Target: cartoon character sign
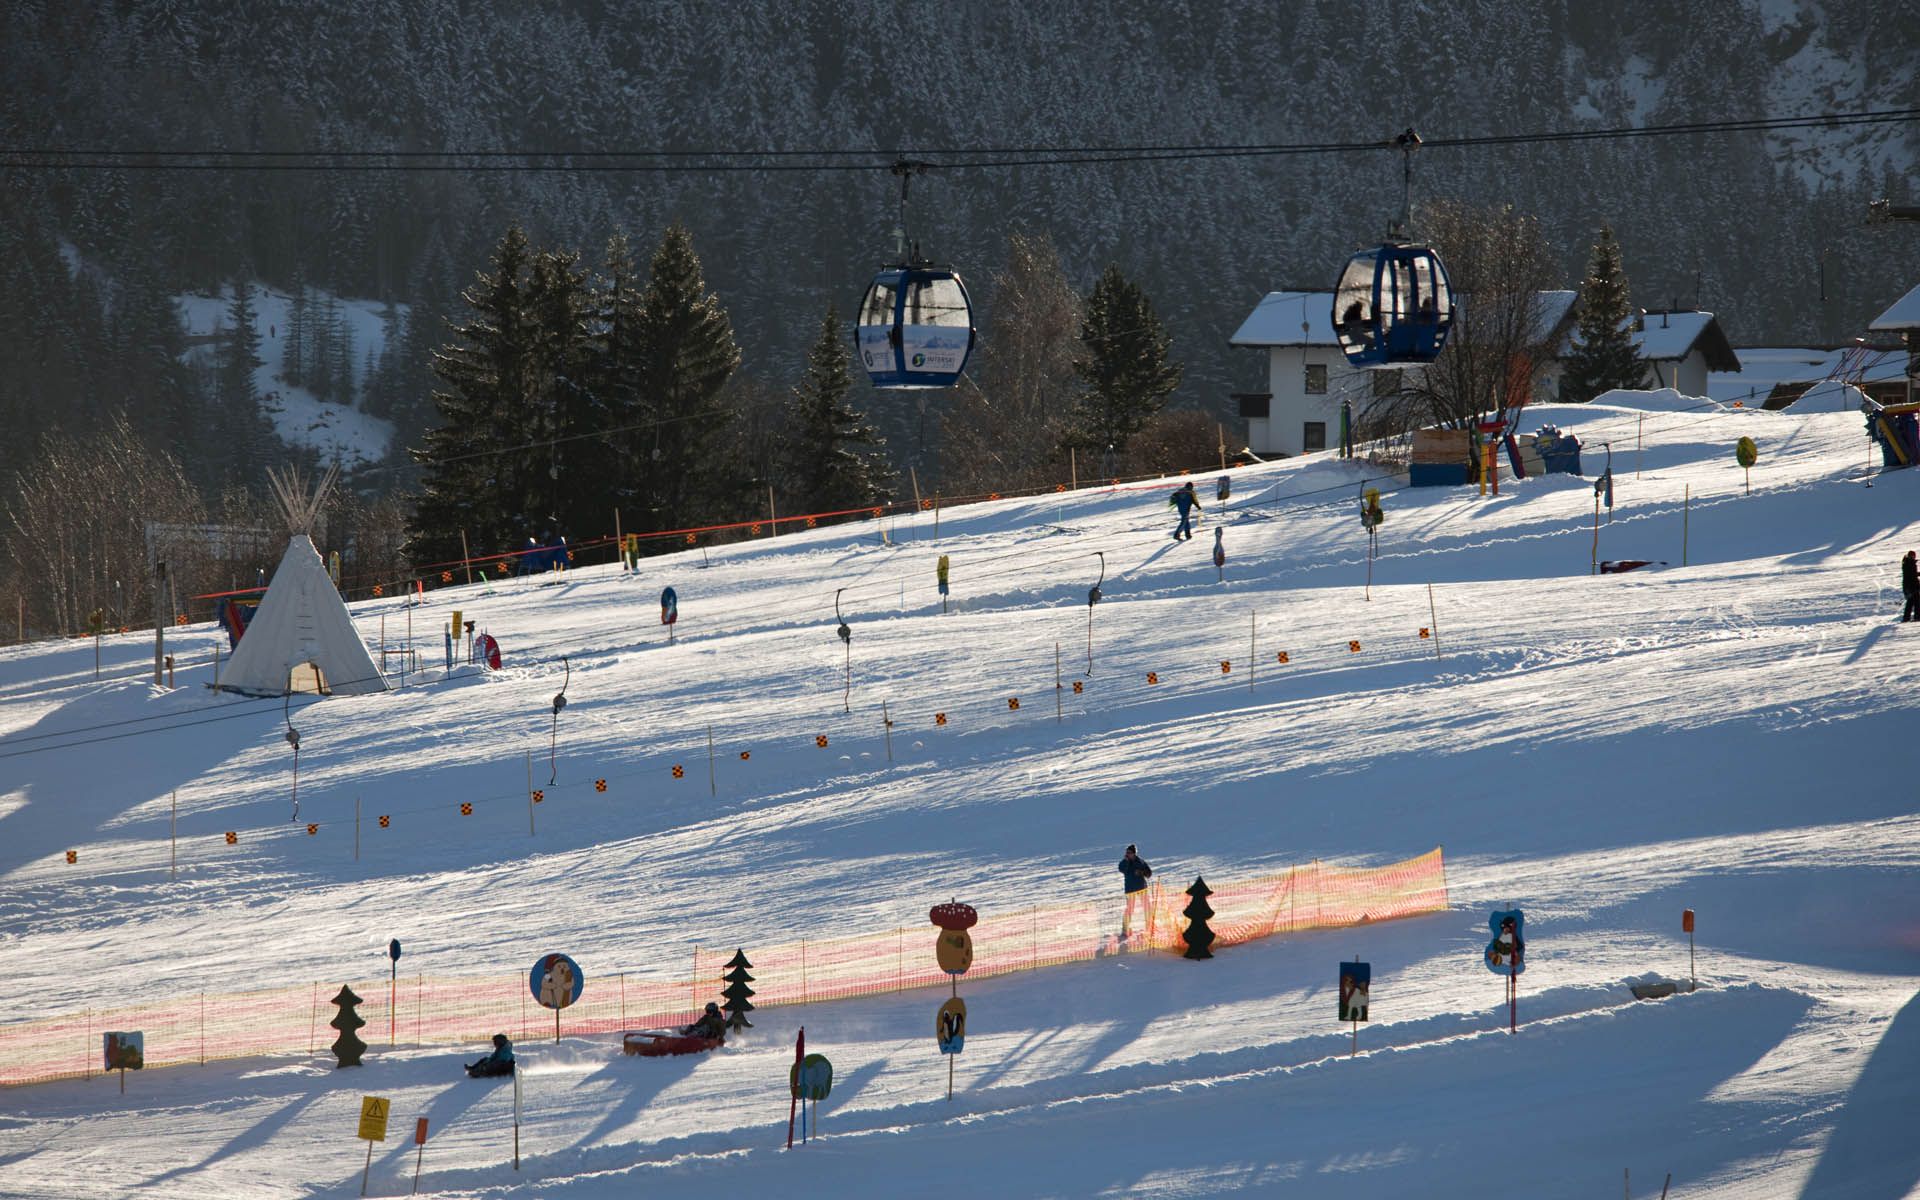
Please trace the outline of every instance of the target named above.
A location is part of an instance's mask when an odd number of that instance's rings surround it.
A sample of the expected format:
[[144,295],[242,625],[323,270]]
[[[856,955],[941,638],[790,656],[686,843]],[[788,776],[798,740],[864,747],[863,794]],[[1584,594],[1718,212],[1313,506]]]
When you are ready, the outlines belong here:
[[660,597],[661,613],[661,624],[666,625],[674,625],[677,621],[677,595],[674,588],[670,586],[664,589]]
[[1370,986],[1370,963],[1356,961],[1339,963],[1339,1020],[1343,1022],[1364,1022],[1368,1020],[1368,1010]]
[[956,996],[943,1003],[936,1016],[936,1035],[940,1054],[960,1054],[963,1049],[966,1026],[967,1009],[964,1000]]
[[1490,971],[1502,975],[1523,973],[1526,968],[1523,912],[1517,908],[1512,910],[1496,910],[1490,915],[1489,924],[1494,936],[1484,951],[1484,960]]
[[530,975],[531,991],[542,1006],[557,1010],[569,1006],[578,999],[584,988],[584,976],[574,961],[565,954],[545,954],[535,963]]
[[142,1032],[104,1032],[103,1037],[104,1065],[106,1070],[139,1070],[144,1068],[144,1036]]
[[953,976],[963,975],[970,968],[974,954],[972,940],[967,930],[977,922],[977,911],[968,905],[956,901],[934,906],[930,911],[930,919],[943,930],[936,942],[936,959],[941,970]]

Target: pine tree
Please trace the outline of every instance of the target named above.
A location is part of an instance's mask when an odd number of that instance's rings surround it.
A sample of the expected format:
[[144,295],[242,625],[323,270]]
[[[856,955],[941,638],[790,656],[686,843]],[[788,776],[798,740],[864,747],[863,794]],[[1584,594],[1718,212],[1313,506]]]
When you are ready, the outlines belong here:
[[1609,225],[1604,223],[1591,250],[1588,274],[1583,283],[1583,305],[1572,349],[1565,361],[1560,399],[1569,403],[1584,403],[1611,389],[1640,387],[1646,378],[1646,366],[1633,343],[1629,319],[1632,312],[1620,248]]
[[1207,922],[1216,914],[1205,898],[1213,892],[1204,882],[1203,877],[1197,876],[1195,882],[1186,892],[1190,898],[1190,902],[1183,910],[1183,915],[1190,919],[1184,934],[1185,947],[1184,957],[1191,959],[1202,959],[1211,958],[1210,946],[1217,938]]
[[254,372],[263,364],[259,356],[260,340],[250,284],[236,279],[215,356],[212,404],[213,458],[227,477],[249,478],[266,464],[272,440],[271,428],[260,410]]
[[1084,386],[1076,412],[1077,437],[1089,450],[1102,451],[1109,445],[1122,452],[1128,439],[1164,406],[1165,400],[1179,385],[1183,367],[1166,359],[1172,341],[1141,288],[1111,264],[1089,292],[1080,332],[1081,350],[1072,367]]
[[446,388],[432,395],[438,422],[427,430],[423,447],[411,453],[424,468],[423,491],[414,513],[410,547],[415,560],[435,561],[459,556],[464,531],[473,554],[518,549],[526,543],[531,462],[527,454],[513,452],[527,441],[522,423],[537,388],[535,339],[527,292],[532,252],[524,233],[516,224],[508,229],[492,257],[492,273],[481,273],[461,297],[468,309],[466,321],[451,328],[456,341],[441,346],[433,355],[432,370]]
[[288,386],[299,387],[304,385],[306,365],[306,340],[308,336],[309,298],[303,272],[296,272],[291,298],[288,308],[281,377]]
[[778,457],[788,508],[803,512],[837,512],[889,502],[893,499],[898,478],[888,463],[880,436],[846,400],[854,384],[849,368],[851,353],[835,305],[830,301],[823,317],[819,337],[809,353],[806,374],[789,401]]
[[743,483],[734,467],[732,413],[721,404],[724,388],[741,358],[726,311],[706,289],[702,268],[686,226],[676,222],[664,233],[650,264],[650,277],[641,299],[641,341],[635,382],[654,409],[655,424],[645,488],[648,510],[636,516],[636,530],[673,528],[725,515],[736,505]]
[[604,404],[592,384],[594,345],[591,333],[591,295],[576,251],[544,251],[535,256],[529,273],[528,314],[535,341],[533,408],[525,415],[525,434],[532,439],[547,438],[548,444],[535,452],[535,495],[529,498],[530,512],[541,513],[544,531],[582,536],[608,523],[611,491],[609,474],[615,458],[599,434],[610,426]]
[[625,234],[617,233],[609,239],[593,292],[593,306],[599,331],[589,383],[604,407],[608,433],[603,443],[610,459],[605,480],[616,507],[632,512],[651,466],[650,452],[654,444],[653,432],[645,423],[654,415],[650,406],[643,403],[639,380],[641,352],[645,341],[642,285]]

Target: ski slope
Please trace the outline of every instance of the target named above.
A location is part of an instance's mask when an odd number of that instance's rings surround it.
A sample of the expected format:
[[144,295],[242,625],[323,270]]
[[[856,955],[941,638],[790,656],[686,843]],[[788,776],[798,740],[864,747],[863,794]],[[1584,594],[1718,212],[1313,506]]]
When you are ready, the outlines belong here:
[[[1920,543],[1920,472],[1872,473],[1858,414],[1732,410],[1662,393],[1612,393],[1599,404],[1527,412],[1582,438],[1585,475],[1413,490],[1361,464],[1318,457],[1237,469],[1225,511],[1202,475],[1206,515],[1192,542],[1174,542],[1167,483],[971,505],[825,529],[612,566],[353,606],[362,637],[420,653],[404,687],[376,697],[254,702],[209,691],[216,628],[174,630],[178,689],[151,688],[149,636],[87,641],[0,648],[0,998],[10,1019],[386,976],[388,939],[404,943],[399,975],[520,974],[546,951],[570,953],[589,978],[685,974],[693,946],[742,948],[903,928],[933,953],[928,906],[957,896],[987,913],[1095,897],[1119,920],[1118,857],[1132,841],[1170,887],[1312,862],[1375,866],[1446,846],[1450,912],[1231,946],[1204,963],[1146,953],[957,983],[970,1015],[950,1101],[931,1026],[945,988],[755,1011],[752,1031],[700,1058],[624,1058],[615,1035],[522,1038],[517,1170],[513,1087],[460,1074],[483,1046],[394,1045],[369,1026],[366,1066],[337,1072],[328,1053],[224,1061],[49,1083],[0,1090],[0,1196],[346,1196],[421,1193],[478,1197],[794,1195],[1596,1195],[1701,1196],[1895,1199],[1920,1187],[1920,1149],[1908,1135],[1920,1096],[1920,810],[1910,753],[1920,633],[1900,628],[1899,556]],[[1523,907],[1530,949],[1511,1034],[1503,984],[1480,963],[1490,909]],[[812,1141],[785,1151],[794,1034],[836,1071]],[[441,629],[456,607],[503,646],[501,672],[445,666]],[[1372,962],[1372,1020],[1357,1031],[1334,1020],[1337,962]],[[1386,517],[1372,564],[1356,506],[1361,486],[1381,486]],[[355,1139],[363,1095],[392,1099],[388,1142]],[[1680,995],[1636,1002],[1629,982],[1676,979]],[[674,645],[657,619],[661,588],[680,598]],[[1609,446],[1616,507],[1594,511]],[[934,590],[939,555],[951,557],[951,612]],[[1750,479],[1733,461],[1741,435],[1760,446]],[[1694,992],[1682,909],[1697,911]],[[295,821],[288,721],[300,731]],[[1594,558],[1657,564],[1596,576]],[[545,796],[530,833],[528,782]]]

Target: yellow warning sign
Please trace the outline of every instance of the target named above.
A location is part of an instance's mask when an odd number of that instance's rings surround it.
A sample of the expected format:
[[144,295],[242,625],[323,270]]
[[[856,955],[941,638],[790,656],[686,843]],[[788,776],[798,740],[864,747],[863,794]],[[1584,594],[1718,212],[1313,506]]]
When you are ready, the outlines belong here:
[[371,1141],[385,1141],[387,1124],[390,1110],[390,1099],[381,1097],[364,1096],[357,1136],[361,1139]]

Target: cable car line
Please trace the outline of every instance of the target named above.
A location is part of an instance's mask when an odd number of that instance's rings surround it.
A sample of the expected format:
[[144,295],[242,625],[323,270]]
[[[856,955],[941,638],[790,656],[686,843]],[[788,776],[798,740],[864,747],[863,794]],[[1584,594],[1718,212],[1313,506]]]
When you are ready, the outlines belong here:
[[[1375,152],[1395,146],[1393,139],[1314,142],[1073,146],[950,147],[887,153],[876,148],[638,150],[339,150],[119,149],[73,146],[0,147],[0,169],[39,169],[401,171],[713,173],[752,171],[872,171],[909,157],[927,169],[1116,164],[1224,158]],[[1920,122],[1920,107],[1651,125],[1428,138],[1429,148],[1476,148],[1683,135],[1767,132]]]

